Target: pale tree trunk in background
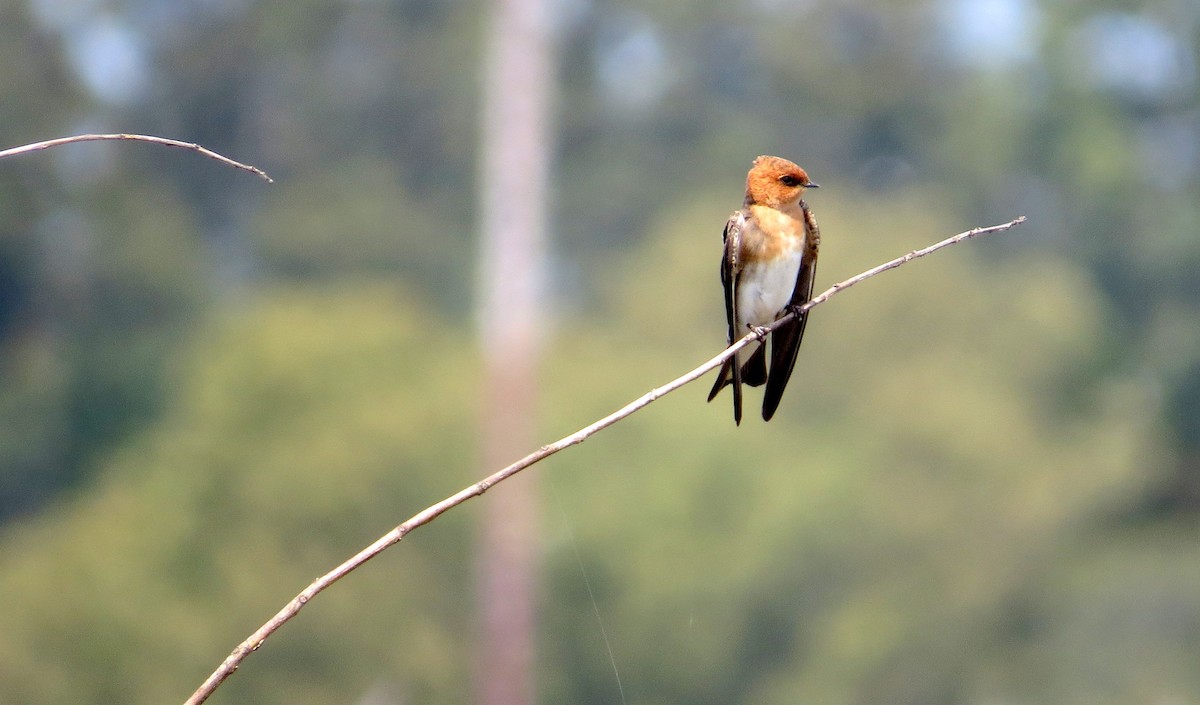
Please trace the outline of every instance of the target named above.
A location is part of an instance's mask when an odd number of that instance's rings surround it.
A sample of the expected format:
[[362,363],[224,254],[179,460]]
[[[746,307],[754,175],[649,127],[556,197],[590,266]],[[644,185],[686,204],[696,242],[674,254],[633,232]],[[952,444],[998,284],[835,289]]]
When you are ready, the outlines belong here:
[[[547,0],[494,0],[487,49],[484,54],[481,165],[480,334],[485,370],[482,440],[482,463],[487,472],[505,465],[535,447],[536,380],[542,330],[547,316],[543,306],[547,186],[552,138],[549,117],[553,78],[553,45],[547,14]],[[490,491],[482,505],[483,514],[478,543],[477,571],[480,626],[475,676],[477,705],[532,705],[535,701],[535,611],[540,551],[536,473],[528,473]]]

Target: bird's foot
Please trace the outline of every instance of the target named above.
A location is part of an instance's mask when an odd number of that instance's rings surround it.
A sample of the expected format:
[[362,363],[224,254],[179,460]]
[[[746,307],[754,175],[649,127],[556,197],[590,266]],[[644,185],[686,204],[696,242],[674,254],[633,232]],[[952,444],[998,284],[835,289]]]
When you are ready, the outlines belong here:
[[749,325],[750,330],[760,342],[764,341],[769,333],[769,331],[766,327],[762,326]]

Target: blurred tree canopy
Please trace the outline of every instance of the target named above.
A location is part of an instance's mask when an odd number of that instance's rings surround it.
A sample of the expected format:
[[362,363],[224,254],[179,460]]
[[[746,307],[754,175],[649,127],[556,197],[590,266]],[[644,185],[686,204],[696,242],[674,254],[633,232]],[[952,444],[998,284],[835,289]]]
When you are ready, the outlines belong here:
[[[959,230],[1029,215],[1022,229],[884,275],[816,310],[794,380],[777,421],[733,429],[727,409],[691,386],[541,468],[550,484],[542,674],[546,702],[611,702],[620,698],[589,594],[593,592],[629,702],[1124,702],[1198,699],[1195,511],[1200,505],[1200,208],[1197,4],[1164,0],[1091,4],[1004,0],[688,3],[559,2],[554,19],[562,44],[551,357],[543,387],[547,439],[572,430],[711,355],[724,339],[716,271],[719,232],[754,155],[773,152],[799,160],[824,187],[810,197],[825,232],[818,287]],[[138,131],[193,141],[267,169],[278,181],[271,187],[191,155],[142,145],[81,145],[0,162],[0,688],[0,700],[27,703],[181,700],[237,642],[311,579],[397,522],[472,480],[475,360],[469,321],[474,251],[478,62],[484,3],[404,0],[19,2],[0,5],[0,115],[5,147],[82,131]],[[424,530],[311,605],[222,689],[215,702],[464,701],[471,630],[466,507]]]

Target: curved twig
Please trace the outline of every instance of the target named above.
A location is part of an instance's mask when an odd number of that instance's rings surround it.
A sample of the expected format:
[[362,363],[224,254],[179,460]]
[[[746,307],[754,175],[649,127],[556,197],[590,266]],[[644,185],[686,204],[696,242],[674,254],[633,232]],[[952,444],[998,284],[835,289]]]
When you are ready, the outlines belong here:
[[[429,523],[445,512],[485,492],[493,486],[546,458],[583,441],[599,431],[614,424],[663,396],[697,379],[717,367],[743,347],[757,340],[759,333],[752,332],[731,345],[722,352],[694,369],[659,387],[655,388],[608,415],[581,429],[550,444],[545,445],[521,459],[447,498],[430,506],[399,525],[343,563],[314,581],[237,647],[188,699],[185,705],[198,705],[206,700],[239,666],[248,655],[259,648],[269,636],[298,613],[315,596],[419,527]],[[798,308],[797,312],[804,312],[827,301],[836,294],[871,277],[954,244],[979,236],[1007,230],[1025,222],[1025,215],[1004,224],[969,230],[922,249],[915,250],[834,285]],[[790,313],[764,328],[772,331],[795,315]]]
[[92,141],[138,141],[191,150],[209,158],[235,168],[253,173],[269,183],[274,183],[273,179],[265,172],[257,167],[233,160],[197,144],[166,138],[144,135],[118,133],[120,134],[87,134],[53,139],[6,149],[0,151],[0,159],[68,144]]

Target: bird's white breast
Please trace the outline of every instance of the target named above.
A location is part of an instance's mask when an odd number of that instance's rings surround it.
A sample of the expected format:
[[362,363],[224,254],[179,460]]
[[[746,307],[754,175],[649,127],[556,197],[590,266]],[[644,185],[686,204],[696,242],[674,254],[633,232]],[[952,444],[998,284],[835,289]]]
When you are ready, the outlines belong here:
[[791,299],[797,280],[803,252],[803,247],[796,247],[784,256],[765,262],[748,263],[740,276],[737,305],[741,322],[745,325],[764,325],[774,320]]

